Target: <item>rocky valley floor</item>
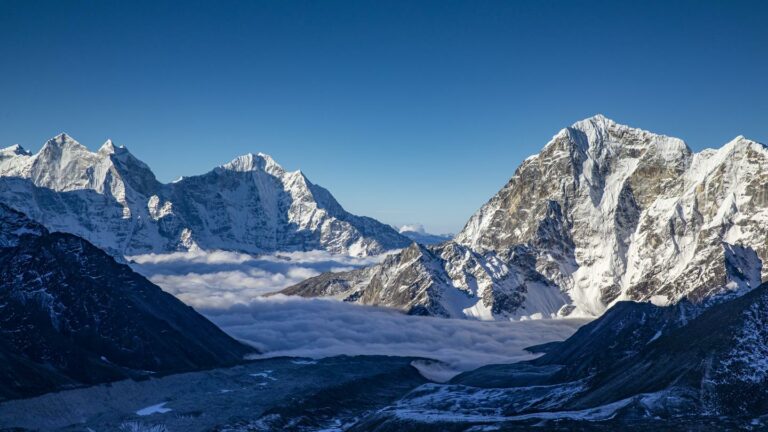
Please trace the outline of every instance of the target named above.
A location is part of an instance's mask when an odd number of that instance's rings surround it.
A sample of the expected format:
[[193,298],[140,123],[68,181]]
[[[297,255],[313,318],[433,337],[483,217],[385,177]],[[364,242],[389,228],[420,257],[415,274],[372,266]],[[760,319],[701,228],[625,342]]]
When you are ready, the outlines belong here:
[[569,390],[568,386],[532,386],[521,388],[484,389],[456,383],[442,384],[432,383],[417,371],[425,360],[401,357],[367,356],[351,357],[342,356],[318,360],[285,357],[255,361],[236,367],[153,378],[141,381],[127,381],[59,392],[0,404],[0,431],[117,431],[134,432],[211,431],[226,432],[289,431],[518,431],[529,430],[563,431],[582,430],[609,431],[617,430],[708,431],[733,429],[762,431],[768,424],[765,418],[743,418],[687,415],[683,412],[666,411],[662,417],[647,413],[661,407],[659,400],[671,396],[647,395],[589,409],[533,413],[525,415],[511,415],[504,413],[511,407],[540,402],[555,393]]
[[30,399],[16,400],[0,404],[0,430],[83,431],[245,431],[337,429],[365,413],[382,407],[394,401],[416,387],[427,382],[411,364],[414,359],[379,357],[337,357],[317,361],[298,358],[279,358],[257,361],[231,368],[175,375],[138,381],[125,381],[49,394]]

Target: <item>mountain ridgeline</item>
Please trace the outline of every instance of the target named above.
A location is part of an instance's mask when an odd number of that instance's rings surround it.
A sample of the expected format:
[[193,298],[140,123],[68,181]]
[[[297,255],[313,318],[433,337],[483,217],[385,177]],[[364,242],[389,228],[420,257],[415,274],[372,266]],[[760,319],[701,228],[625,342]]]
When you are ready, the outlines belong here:
[[146,164],[137,159],[124,147],[117,147],[109,140],[96,152],[92,152],[64,133],[47,142],[38,153],[32,154],[17,145],[0,150],[0,201],[26,214],[51,230],[71,233],[84,238],[115,256],[169,252],[199,248],[208,250],[217,249],[255,253],[323,249],[331,252],[365,256],[407,246],[410,241],[391,227],[368,217],[355,216],[345,211],[327,190],[310,182],[301,171],[288,172],[265,154],[246,154],[203,175],[182,178],[170,184],[160,183]]
[[761,265],[768,257],[768,147],[740,136],[716,150],[707,149],[695,154],[682,140],[624,126],[600,115],[578,122],[556,134],[540,153],[525,160],[505,186],[474,214],[452,241],[432,246],[413,245],[372,268],[332,275],[321,275],[286,289],[285,294],[308,296],[332,295],[356,302],[394,307],[413,313],[449,317],[467,317],[483,319],[562,316],[596,316],[621,300],[651,301],[657,304],[670,304],[685,298],[698,302],[715,296],[746,293],[768,278],[768,266]]

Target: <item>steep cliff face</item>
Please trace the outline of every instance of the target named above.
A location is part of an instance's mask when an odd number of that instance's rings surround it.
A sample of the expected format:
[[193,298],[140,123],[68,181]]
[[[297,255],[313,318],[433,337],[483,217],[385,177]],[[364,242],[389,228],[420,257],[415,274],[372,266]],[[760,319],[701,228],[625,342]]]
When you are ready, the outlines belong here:
[[67,233],[49,233],[45,228],[5,205],[0,204],[0,341],[0,358],[6,359],[0,369],[0,399],[32,395],[65,387],[109,381],[157,372],[176,372],[235,364],[242,361],[244,356],[254,350],[234,340],[193,310],[83,239]]
[[287,172],[270,157],[263,154],[244,155],[203,175],[183,178],[169,185],[158,182],[151,170],[123,147],[116,147],[109,140],[96,152],[92,152],[63,133],[49,141],[34,155],[17,146],[0,150],[0,201],[22,211],[52,230],[72,233],[83,237],[116,256],[192,249],[196,248],[234,250],[255,253],[278,251],[322,249],[337,253],[368,255],[406,246],[410,241],[392,228],[370,218],[357,216],[347,213],[327,190],[311,183],[301,171]]
[[549,315],[556,313],[567,300],[566,296],[554,285],[531,268],[531,259],[525,247],[513,252],[506,261],[493,254],[482,255],[454,242],[450,242],[435,246],[425,246],[414,243],[399,253],[390,256],[377,266],[341,273],[327,273],[308,279],[280,292],[286,295],[297,295],[306,297],[331,296],[358,303],[395,307],[413,314],[446,317],[468,317],[486,320],[501,316],[517,318],[533,314]]
[[[556,135],[540,154],[525,161],[507,185],[473,216],[455,240],[476,250],[502,253],[517,244],[533,244],[536,250],[538,270],[568,293],[577,309],[587,314],[598,315],[613,302],[624,299],[672,302],[686,296],[699,300],[723,290],[756,287],[767,274],[760,262],[768,257],[765,222],[768,218],[768,148],[739,136],[719,150],[707,150],[695,155],[681,140],[619,125],[601,115],[575,124]],[[566,229],[543,235],[540,228],[552,204],[563,210],[554,220]]]
[[[432,286],[431,302],[447,296],[453,286],[469,296],[453,304],[456,312],[435,314],[490,318],[559,313],[596,316],[618,300],[636,300],[667,304],[685,297],[697,301],[727,292],[744,293],[768,277],[768,268],[762,265],[768,254],[768,147],[740,136],[719,149],[693,153],[683,141],[618,124],[598,114],[562,130],[537,154],[524,161],[509,182],[469,220],[451,243],[434,246],[423,250],[442,259],[438,273],[424,268],[403,275],[403,263],[410,262],[407,256],[396,256],[381,264],[379,274],[402,273],[396,289],[416,283]],[[411,301],[405,301],[403,295],[384,297],[368,294],[358,295],[357,301],[412,309]],[[374,277],[358,290],[372,292],[386,286],[386,278]],[[468,272],[484,283],[462,277]]]

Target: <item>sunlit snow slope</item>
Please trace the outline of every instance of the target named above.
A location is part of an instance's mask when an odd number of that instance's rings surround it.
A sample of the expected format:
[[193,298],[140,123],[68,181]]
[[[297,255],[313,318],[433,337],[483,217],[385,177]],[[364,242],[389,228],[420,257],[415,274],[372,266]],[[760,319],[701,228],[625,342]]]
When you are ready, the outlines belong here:
[[390,227],[371,218],[356,216],[346,212],[327,190],[313,184],[300,171],[288,172],[265,154],[244,155],[203,175],[186,177],[169,184],[159,183],[149,167],[137,159],[124,147],[117,147],[109,140],[96,152],[92,152],[64,133],[48,141],[37,154],[31,154],[17,145],[0,150],[0,201],[23,212],[52,230],[72,233],[83,237],[116,256],[195,249],[221,249],[252,253],[324,249],[331,252],[364,256],[406,246],[410,241]]
[[333,294],[357,302],[397,307],[413,313],[486,319],[560,315],[598,315],[617,300],[630,299],[666,304],[687,297],[696,301],[726,292],[744,293],[768,277],[768,269],[761,265],[768,256],[768,147],[740,136],[716,150],[693,151],[681,140],[625,126],[598,115],[559,131],[540,153],[525,160],[507,184],[469,220],[452,242],[428,247],[411,247],[372,268],[335,275],[322,275],[286,289],[285,293],[308,296]]

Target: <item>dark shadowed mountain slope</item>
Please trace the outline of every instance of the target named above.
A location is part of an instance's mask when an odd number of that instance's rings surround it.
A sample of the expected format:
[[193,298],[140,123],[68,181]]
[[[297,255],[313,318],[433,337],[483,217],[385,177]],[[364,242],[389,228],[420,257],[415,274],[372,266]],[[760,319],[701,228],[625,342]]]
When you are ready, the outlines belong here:
[[672,387],[682,387],[697,391],[697,402],[703,414],[745,415],[751,416],[768,414],[768,283],[743,296],[710,308],[684,326],[668,331],[661,330],[635,355],[631,355],[598,369],[590,383],[594,389],[571,402],[572,407],[593,406],[643,393],[659,392]]
[[744,295],[706,308],[684,302],[675,306],[661,307],[645,303],[620,302],[598,319],[583,327],[566,341],[537,347],[547,353],[536,360],[508,365],[491,365],[459,375],[447,384],[427,384],[416,389],[395,404],[364,419],[352,430],[385,431],[406,431],[482,430],[480,426],[494,425],[492,430],[587,430],[726,430],[747,427],[753,430],[764,430],[768,413],[768,283]]
[[236,364],[254,350],[231,338],[198,313],[82,238],[66,233],[51,233],[22,214],[0,204],[0,360],[0,398],[29,396],[65,386],[89,384],[155,373],[167,373]]

